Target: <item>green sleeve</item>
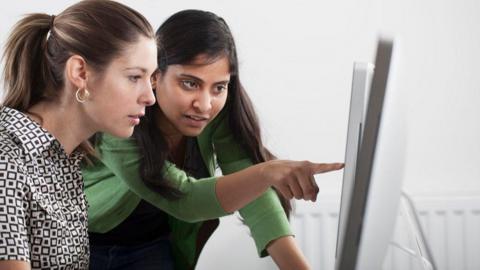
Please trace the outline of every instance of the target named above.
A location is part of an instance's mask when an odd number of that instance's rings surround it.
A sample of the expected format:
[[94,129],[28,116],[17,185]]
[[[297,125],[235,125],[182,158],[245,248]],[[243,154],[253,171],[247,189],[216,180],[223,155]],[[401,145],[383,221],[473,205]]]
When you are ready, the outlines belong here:
[[228,214],[223,209],[219,203],[217,198],[215,189],[216,181],[216,177],[206,178],[200,181],[188,176],[181,170],[177,168],[171,163],[167,162],[164,168],[165,178],[170,180],[175,187],[186,195],[177,200],[168,200],[146,186],[140,178],[139,173],[139,167],[141,159],[138,152],[138,149],[133,139],[120,139],[104,134],[98,146],[102,161],[108,169],[112,171],[119,180],[128,187],[130,191],[171,215],[181,220],[193,222],[221,217]]
[[[249,228],[257,248],[258,254],[262,257],[267,255],[266,248],[271,241],[287,235],[293,235],[288,220],[277,195],[271,188],[255,200],[238,211]],[[230,174],[248,167],[253,164],[244,149],[237,143],[229,129],[226,119],[217,127],[213,135],[213,140],[218,162],[223,174]],[[262,182],[262,179],[257,180]]]
[[109,231],[118,225],[127,218],[140,202],[140,198],[135,194],[130,192],[128,186],[117,178],[100,160],[96,160],[93,165],[83,164],[82,169],[85,191],[88,203],[88,230],[91,232],[104,233]]

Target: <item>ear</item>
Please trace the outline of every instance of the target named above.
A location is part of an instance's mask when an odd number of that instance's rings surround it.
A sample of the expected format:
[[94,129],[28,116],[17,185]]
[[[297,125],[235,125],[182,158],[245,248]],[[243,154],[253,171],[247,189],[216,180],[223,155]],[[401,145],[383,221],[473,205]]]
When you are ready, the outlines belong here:
[[73,55],[69,57],[66,63],[65,68],[66,77],[66,81],[74,85],[76,89],[83,88],[87,87],[87,64],[84,58],[78,55]]
[[157,88],[157,84],[160,79],[161,81],[162,76],[162,72],[161,71],[157,69],[151,76],[150,79],[151,85],[153,90],[155,90]]

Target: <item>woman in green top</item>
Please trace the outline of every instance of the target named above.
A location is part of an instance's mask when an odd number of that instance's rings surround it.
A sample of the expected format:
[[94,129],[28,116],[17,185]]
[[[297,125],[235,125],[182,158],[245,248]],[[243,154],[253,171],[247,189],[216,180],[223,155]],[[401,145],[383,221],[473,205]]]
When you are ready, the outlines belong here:
[[[147,107],[145,118],[135,131],[133,139],[125,140],[103,135],[96,139],[100,159],[84,170],[86,192],[89,203],[89,225],[91,248],[91,269],[173,269],[193,269],[204,244],[218,224],[217,218],[238,210],[250,229],[260,255],[270,254],[281,269],[307,269],[308,265],[292,236],[286,215],[279,198],[270,187],[275,187],[287,199],[293,198],[315,200],[318,190],[312,174],[340,169],[343,164],[318,164],[307,162],[273,160],[273,156],[262,144],[258,122],[251,103],[239,80],[237,55],[233,38],[225,21],[213,13],[195,10],[188,10],[173,14],[156,32],[159,44],[158,55],[158,70],[151,79],[158,106]],[[217,164],[225,176],[213,177]],[[288,203],[283,204],[288,210]]]

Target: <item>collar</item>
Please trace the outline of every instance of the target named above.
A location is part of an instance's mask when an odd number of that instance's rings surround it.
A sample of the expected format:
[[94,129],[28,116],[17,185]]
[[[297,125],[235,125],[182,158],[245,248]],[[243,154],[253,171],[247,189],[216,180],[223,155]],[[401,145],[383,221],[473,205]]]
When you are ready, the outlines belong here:
[[[67,156],[59,141],[45,129],[22,112],[2,105],[0,108],[0,130],[4,129],[14,142],[20,145],[29,154],[33,156],[41,155],[47,151],[51,150],[67,157]],[[84,154],[80,150],[76,149],[70,157],[76,160],[81,160]]]

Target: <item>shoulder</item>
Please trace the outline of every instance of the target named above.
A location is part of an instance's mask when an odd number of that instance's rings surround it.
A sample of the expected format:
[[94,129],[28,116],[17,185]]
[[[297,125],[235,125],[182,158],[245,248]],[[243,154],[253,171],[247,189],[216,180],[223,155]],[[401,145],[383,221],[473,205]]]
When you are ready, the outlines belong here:
[[130,137],[131,138],[120,138],[106,133],[102,133],[99,137],[98,141],[96,143],[96,148],[100,150],[136,150],[138,147],[134,138]]
[[0,172],[4,172],[14,168],[23,167],[25,164],[25,157],[22,158],[22,149],[17,145],[9,138],[3,135],[0,135]]
[[197,141],[201,152],[204,157],[208,157],[214,154],[215,150],[214,151],[214,146],[218,140],[220,140],[225,137],[232,135],[229,129],[228,122],[228,117],[229,111],[227,107],[225,107],[205,128],[200,135],[197,136]]
[[[22,192],[18,193],[17,191],[27,192],[23,189],[29,187],[28,181],[29,177],[27,171],[25,163],[25,157],[22,157],[21,153],[19,148],[11,145],[2,141],[0,144],[0,182],[3,184],[0,184],[0,190],[4,190],[0,193],[10,196],[22,196]],[[17,190],[14,192],[11,190]]]
[[229,117],[229,111],[230,111],[228,107],[226,107],[208,124],[199,136],[200,141],[208,141],[212,140],[214,141],[219,138],[229,135],[230,135],[231,131],[230,130],[228,121]]
[[131,165],[137,166],[140,161],[141,157],[135,138],[119,138],[105,133],[100,135],[95,143],[95,148],[98,154],[95,160],[92,169],[92,166],[84,166],[83,171],[85,173],[87,167],[91,170],[96,171],[106,169],[116,171],[124,171],[131,168]]

